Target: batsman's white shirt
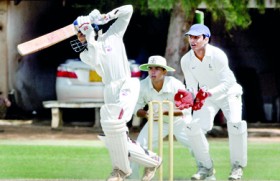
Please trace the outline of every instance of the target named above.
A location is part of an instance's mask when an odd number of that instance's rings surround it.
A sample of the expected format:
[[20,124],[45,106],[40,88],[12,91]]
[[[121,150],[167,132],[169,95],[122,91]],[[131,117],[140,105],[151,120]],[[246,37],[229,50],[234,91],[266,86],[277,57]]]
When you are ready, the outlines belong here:
[[109,28],[105,33],[98,37],[97,42],[92,34],[89,41],[88,39],[88,50],[84,50],[80,55],[81,60],[86,63],[92,66],[96,71],[102,78],[102,82],[105,84],[104,101],[105,103],[109,103],[118,104],[123,107],[125,111],[124,115],[129,122],[133,113],[134,107],[136,103],[139,92],[139,80],[131,77],[131,73],[127,56],[125,46],[123,42],[123,37],[127,28],[133,12],[132,6],[128,5],[124,6],[121,6],[116,13],[117,19]]
[[102,78],[103,84],[108,84],[114,81],[131,77],[131,74],[128,61],[125,47],[123,41],[123,37],[128,25],[132,15],[133,11],[131,6],[123,6],[118,9],[118,17],[116,21],[109,28],[105,33],[99,36],[97,41],[95,41],[93,36],[88,42],[88,51],[82,53],[87,53],[88,59],[84,61],[94,67],[97,72]]
[[227,120],[227,121],[236,122],[241,121],[241,112],[242,102],[241,104],[242,87],[237,83],[234,75],[228,64],[228,59],[225,53],[220,49],[207,43],[206,48],[205,56],[201,62],[195,55],[193,50],[191,50],[182,57],[181,62],[182,71],[183,71],[186,84],[188,89],[193,91],[195,96],[199,87],[206,87],[208,92],[209,92],[213,95],[207,98],[201,110],[194,111],[193,116],[193,120],[197,120],[201,123],[202,127],[205,131],[212,129],[214,117],[218,110],[221,108]]
[[[167,100],[174,102],[174,97],[178,90],[179,89],[185,89],[185,85],[182,82],[175,78],[170,76],[165,76],[164,83],[162,88],[160,92],[157,92],[153,87],[150,77],[149,76],[140,82],[141,90],[139,96],[135,109],[134,114],[136,114],[138,110],[143,108],[147,104],[151,101],[154,100],[160,101]],[[184,116],[174,116],[174,134],[177,140],[187,147],[189,146],[188,138],[184,130],[186,126],[187,122],[191,121],[191,109],[183,109]],[[146,149],[148,145],[148,124],[146,123],[138,136],[137,141]],[[158,138],[158,122],[154,120],[153,129],[154,133],[153,134],[153,146],[156,147]],[[163,116],[164,121],[163,130],[163,136],[168,135],[169,123],[168,125],[169,120],[168,116]],[[168,110],[168,106],[164,104],[163,106],[163,110]],[[154,112],[157,112],[157,107],[154,107]],[[174,106],[175,109],[175,103]]]

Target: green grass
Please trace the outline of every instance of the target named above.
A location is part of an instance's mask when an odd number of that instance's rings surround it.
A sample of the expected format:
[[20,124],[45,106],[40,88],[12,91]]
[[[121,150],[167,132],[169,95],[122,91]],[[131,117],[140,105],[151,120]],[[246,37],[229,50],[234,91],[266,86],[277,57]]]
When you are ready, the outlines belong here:
[[[108,153],[104,146],[97,141],[75,143],[70,141],[68,142],[54,142],[57,144],[51,144],[48,142],[29,142],[18,142],[0,141],[0,179],[103,179],[107,177],[111,170],[110,160]],[[266,143],[260,142],[248,142],[248,165],[244,171],[244,180],[279,180],[280,156],[280,142],[270,142]],[[228,140],[210,139],[210,148],[216,171],[217,180],[227,180],[230,169],[228,144]],[[191,175],[196,172],[196,167],[195,162],[187,149],[183,147],[178,142],[174,142],[174,179],[181,180],[189,180]],[[165,142],[164,149],[164,160],[167,161],[163,163],[164,169],[164,178],[168,178],[168,166],[167,162],[168,158],[168,153],[167,142]]]

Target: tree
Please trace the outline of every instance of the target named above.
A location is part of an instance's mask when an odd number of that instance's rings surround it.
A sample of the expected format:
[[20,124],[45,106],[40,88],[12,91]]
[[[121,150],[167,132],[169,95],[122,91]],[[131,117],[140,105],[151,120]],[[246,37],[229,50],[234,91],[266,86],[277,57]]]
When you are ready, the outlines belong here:
[[[176,71],[173,75],[179,79],[183,81],[183,75],[180,66],[180,60],[183,55],[188,51],[189,47],[187,40],[183,38],[185,33],[194,22],[195,12],[200,6],[204,6],[204,10],[210,14],[213,21],[220,21],[224,22],[225,28],[228,31],[239,28],[245,29],[249,27],[251,23],[251,19],[249,13],[249,3],[255,3],[254,6],[258,8],[260,13],[265,13],[265,4],[269,1],[263,0],[257,0],[253,1],[245,0],[147,0],[129,1],[129,0],[125,2],[133,3],[135,8],[140,8],[143,13],[150,10],[157,15],[163,11],[170,11],[170,23],[167,38],[167,44],[165,54],[168,64],[176,69]],[[280,0],[275,0],[275,8],[279,7],[280,3]]]
[[108,0],[104,1],[98,0],[94,0],[95,4],[91,0],[90,3],[87,1],[82,1],[76,4],[87,4],[87,9],[93,9],[92,4],[94,4],[96,8],[105,9],[119,6],[126,3],[133,4],[135,9],[139,9],[142,14],[152,11],[156,16],[164,11],[170,12],[170,21],[167,38],[167,44],[165,52],[165,56],[170,66],[174,67],[177,71],[172,75],[183,81],[183,75],[180,66],[180,58],[190,49],[186,38],[184,40],[184,34],[194,22],[195,13],[197,9],[201,9],[211,16],[212,20],[216,22],[219,21],[224,23],[225,30],[229,32],[238,28],[245,29],[249,27],[251,23],[251,18],[249,12],[249,5],[258,8],[260,13],[265,13],[265,7],[266,3],[274,4],[275,8],[280,8],[280,0],[122,0],[114,1]]

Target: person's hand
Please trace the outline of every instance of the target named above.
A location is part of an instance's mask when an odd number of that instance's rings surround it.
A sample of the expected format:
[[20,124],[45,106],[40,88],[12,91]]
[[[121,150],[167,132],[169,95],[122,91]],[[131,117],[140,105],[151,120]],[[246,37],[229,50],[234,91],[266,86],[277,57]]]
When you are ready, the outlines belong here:
[[102,25],[108,23],[109,20],[109,16],[105,14],[100,14],[99,10],[95,9],[89,14],[90,21],[94,24],[98,25]]
[[181,110],[185,109],[186,107],[186,109],[193,106],[193,98],[192,93],[182,89],[179,89],[177,93],[176,93],[174,97],[175,105],[177,107]]
[[[81,33],[87,36],[92,32],[94,32],[91,23],[89,16],[79,16],[76,21],[78,29]],[[75,25],[75,22],[74,23]]]
[[211,96],[211,94],[203,89],[200,89],[197,94],[195,98],[195,101],[193,107],[192,105],[192,109],[195,110],[193,111],[200,110],[204,104],[205,100],[207,97]]
[[[158,121],[159,117],[159,114],[157,110],[156,110],[154,111],[153,112],[153,116],[152,114],[153,121]],[[148,109],[146,116],[147,119],[149,119],[149,118],[150,113]]]
[[92,11],[91,12],[89,15],[89,16],[91,23],[97,24],[97,23],[99,20],[101,16],[100,12],[98,11],[100,10],[95,9]]

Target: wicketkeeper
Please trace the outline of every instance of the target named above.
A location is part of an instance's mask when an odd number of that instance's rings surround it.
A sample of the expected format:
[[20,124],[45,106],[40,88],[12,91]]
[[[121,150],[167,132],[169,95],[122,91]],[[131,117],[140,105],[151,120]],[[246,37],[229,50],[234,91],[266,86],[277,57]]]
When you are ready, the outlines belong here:
[[228,132],[231,170],[228,179],[231,180],[238,180],[242,178],[243,173],[243,169],[247,164],[247,126],[246,122],[242,120],[242,102],[241,97],[243,92],[241,87],[237,82],[234,74],[229,66],[227,55],[219,48],[208,43],[211,35],[209,28],[202,24],[194,24],[185,35],[188,39],[191,50],[184,55],[181,60],[181,65],[187,87],[196,95],[193,107],[193,118],[186,130],[190,141],[190,145],[196,159],[198,168],[197,173],[192,176],[191,180],[199,180],[214,179],[215,172],[213,162],[210,156],[209,149],[209,145],[205,135],[207,131],[212,130],[214,118],[218,111],[221,109],[227,121]]

